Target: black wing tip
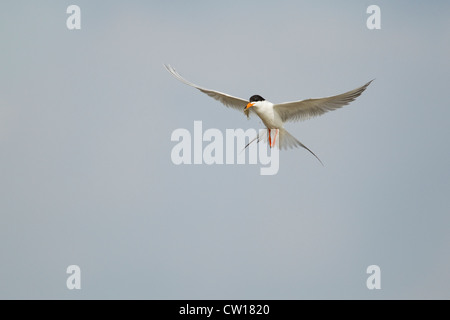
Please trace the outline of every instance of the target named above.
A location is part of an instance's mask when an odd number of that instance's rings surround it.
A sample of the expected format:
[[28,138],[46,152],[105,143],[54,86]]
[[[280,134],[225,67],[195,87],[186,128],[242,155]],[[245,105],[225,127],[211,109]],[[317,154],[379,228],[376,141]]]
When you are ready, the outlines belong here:
[[355,89],[355,96],[354,98],[353,96],[351,101],[353,101],[363,93],[367,88],[375,79],[375,78],[371,80],[359,88],[357,89]]

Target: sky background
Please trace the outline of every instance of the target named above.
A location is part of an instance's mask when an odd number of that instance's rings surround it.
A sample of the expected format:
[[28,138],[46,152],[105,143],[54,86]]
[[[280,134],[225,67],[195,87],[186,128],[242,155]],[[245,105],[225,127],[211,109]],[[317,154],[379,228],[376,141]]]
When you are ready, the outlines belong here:
[[[450,99],[448,94],[450,63],[450,3],[446,1],[214,1],[5,1],[1,2],[0,23],[0,299],[426,299],[450,299]],[[260,165],[173,165],[169,154],[176,143],[169,140],[175,128],[193,129],[194,120],[203,120],[203,129],[262,128],[262,122],[225,107],[200,92],[175,80],[162,66],[170,62],[188,81],[246,99],[257,93],[274,103],[339,94],[376,79],[356,101],[344,108],[304,122],[288,123],[286,128],[320,157],[325,167],[303,148],[280,152],[280,170],[276,176],[260,176]],[[81,7],[81,31],[69,31],[66,26],[66,8],[73,3]],[[381,267],[381,290],[366,289],[366,268],[373,263]],[[66,268],[73,263],[81,268],[81,290],[66,289]],[[373,3],[381,7],[381,30],[368,30],[366,8]]]

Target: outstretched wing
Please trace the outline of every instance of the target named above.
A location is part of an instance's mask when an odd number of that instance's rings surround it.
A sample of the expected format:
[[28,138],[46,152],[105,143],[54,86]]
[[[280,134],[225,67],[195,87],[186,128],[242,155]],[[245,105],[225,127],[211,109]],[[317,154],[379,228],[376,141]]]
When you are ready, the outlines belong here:
[[274,109],[280,116],[283,122],[292,121],[304,120],[321,115],[329,111],[335,110],[345,105],[347,105],[361,95],[364,90],[368,87],[373,80],[360,87],[351,91],[338,95],[324,98],[314,99],[310,99],[299,101],[283,103],[274,105]]
[[249,109],[244,111],[244,109],[247,105],[249,101],[239,98],[223,93],[216,91],[203,88],[192,83],[183,78],[174,68],[169,65],[165,65],[165,68],[176,78],[180,81],[199,90],[204,93],[225,105],[225,106],[230,107],[242,112],[243,111],[249,118]]

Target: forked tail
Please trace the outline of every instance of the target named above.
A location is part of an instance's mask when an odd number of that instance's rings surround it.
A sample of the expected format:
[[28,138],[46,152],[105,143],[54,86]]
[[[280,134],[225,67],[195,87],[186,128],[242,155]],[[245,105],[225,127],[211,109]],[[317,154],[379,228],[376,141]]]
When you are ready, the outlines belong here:
[[[273,133],[278,129],[271,129],[271,140],[276,139],[275,141],[271,141],[273,145],[278,145],[280,150],[294,148],[298,147],[302,147],[308,151],[323,165],[322,161],[319,158],[316,154],[303,144],[299,141],[286,130],[283,128],[279,129],[278,136]],[[264,130],[262,134],[256,137],[247,144],[244,149],[248,147],[252,143],[256,140],[258,144],[262,140],[269,144],[268,141],[268,130]]]
[[281,150],[291,148],[295,148],[300,146],[307,150],[323,165],[322,161],[321,161],[317,155],[302,143],[299,141],[286,130],[283,128],[279,130],[279,146]]

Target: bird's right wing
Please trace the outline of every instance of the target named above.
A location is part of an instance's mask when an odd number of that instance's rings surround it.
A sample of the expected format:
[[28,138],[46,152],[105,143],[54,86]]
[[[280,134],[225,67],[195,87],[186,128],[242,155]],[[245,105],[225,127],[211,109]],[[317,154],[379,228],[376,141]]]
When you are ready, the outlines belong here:
[[332,111],[347,105],[361,95],[373,80],[358,88],[342,94],[324,98],[314,99],[310,99],[299,101],[283,103],[274,105],[274,110],[276,110],[280,116],[283,122],[292,121],[305,120],[309,118],[321,115],[329,111]]
[[249,116],[249,109],[244,110],[248,103],[246,100],[239,98],[223,93],[216,91],[203,88],[192,83],[183,78],[174,68],[169,65],[165,65],[165,68],[176,78],[180,81],[199,90],[204,93],[225,105],[225,106],[233,108],[237,110],[245,113],[248,118]]

